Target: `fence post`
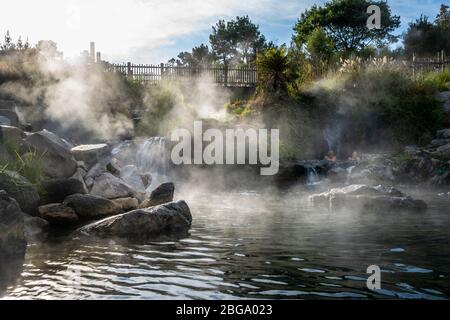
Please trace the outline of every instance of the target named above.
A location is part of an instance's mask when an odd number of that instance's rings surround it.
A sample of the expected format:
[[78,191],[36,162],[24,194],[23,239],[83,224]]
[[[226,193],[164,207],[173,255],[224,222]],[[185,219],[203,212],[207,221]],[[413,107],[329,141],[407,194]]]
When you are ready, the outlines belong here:
[[161,74],[161,80],[163,80],[164,70],[164,63],[162,63],[160,64]]
[[226,62],[224,65],[224,86],[227,87],[228,85],[228,65]]
[[444,72],[445,70],[445,61],[444,50],[441,50],[441,60],[442,64],[441,67],[441,71]]
[[413,62],[413,77],[415,80],[415,66],[416,56],[414,52],[413,54],[413,58],[412,56]]
[[131,62],[128,62],[127,65],[127,75],[128,77],[132,77],[132,73]]

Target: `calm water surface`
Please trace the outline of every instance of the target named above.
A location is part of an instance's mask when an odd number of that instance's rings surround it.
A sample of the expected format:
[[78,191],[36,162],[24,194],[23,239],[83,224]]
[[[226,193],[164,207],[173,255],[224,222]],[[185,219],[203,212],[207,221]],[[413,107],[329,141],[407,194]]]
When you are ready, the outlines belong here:
[[[352,212],[332,213],[311,208],[305,200],[305,191],[299,191],[280,196],[274,196],[252,191],[231,193],[199,194],[195,196],[185,197],[190,205],[194,220],[191,236],[178,242],[152,243],[144,245],[129,244],[112,240],[83,242],[63,238],[29,246],[24,263],[11,263],[12,274],[5,288],[0,294],[5,298],[29,298],[50,299],[54,298],[125,299],[177,299],[282,298],[305,299],[351,298],[356,299],[398,298],[407,299],[449,299],[450,292],[450,198],[440,197],[436,194],[420,194],[431,206],[425,214],[390,213],[373,214]],[[369,265],[379,265],[382,270],[382,289],[375,292],[366,288],[366,270]]]

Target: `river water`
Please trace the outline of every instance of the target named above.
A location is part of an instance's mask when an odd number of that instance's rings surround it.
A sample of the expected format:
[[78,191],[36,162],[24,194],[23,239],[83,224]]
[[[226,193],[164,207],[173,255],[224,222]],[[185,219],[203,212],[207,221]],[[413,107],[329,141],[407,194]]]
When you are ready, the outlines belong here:
[[[307,192],[300,188],[284,194],[276,195],[248,190],[208,194],[204,192],[183,195],[191,208],[194,220],[190,238],[175,242],[151,243],[140,245],[112,240],[83,242],[64,237],[30,245],[23,264],[12,264],[11,268],[17,271],[15,276],[0,281],[9,281],[0,292],[3,298],[76,299],[207,299],[252,298],[325,299],[335,298],[370,299],[450,299],[450,199],[439,196],[435,193],[418,193],[430,205],[427,213],[380,213],[376,214],[349,212],[334,213],[311,208],[306,201]],[[381,290],[370,291],[366,285],[366,270],[369,265],[378,265],[381,269]]]

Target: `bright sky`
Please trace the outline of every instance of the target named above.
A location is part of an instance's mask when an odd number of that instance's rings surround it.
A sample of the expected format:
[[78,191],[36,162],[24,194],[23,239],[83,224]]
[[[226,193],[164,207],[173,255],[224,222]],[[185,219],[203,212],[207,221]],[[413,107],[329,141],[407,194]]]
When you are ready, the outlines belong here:
[[[176,55],[181,51],[189,51],[192,47],[203,43],[207,44],[211,26],[220,19],[226,19],[248,14],[253,21],[257,23],[267,39],[279,44],[289,43],[292,33],[292,29],[301,12],[314,3],[324,3],[324,0],[119,0],[2,0],[0,15],[0,35],[5,34],[8,29],[15,41],[20,34],[24,39],[28,37],[32,44],[42,39],[56,41],[60,50],[64,52],[65,57],[75,57],[83,50],[89,49],[89,41],[95,41],[97,48],[106,60],[122,62],[131,61],[137,63],[161,63]],[[407,25],[422,13],[434,18],[438,11],[440,4],[449,0],[389,0],[393,13],[402,16],[402,27],[399,32],[403,31]]]

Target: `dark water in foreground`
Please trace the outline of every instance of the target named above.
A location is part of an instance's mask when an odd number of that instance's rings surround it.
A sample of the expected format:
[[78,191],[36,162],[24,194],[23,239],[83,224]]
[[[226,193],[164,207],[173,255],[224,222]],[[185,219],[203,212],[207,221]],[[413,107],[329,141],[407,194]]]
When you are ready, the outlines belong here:
[[[193,213],[194,223],[190,238],[178,242],[156,243],[144,245],[132,245],[113,241],[95,242],[77,242],[58,239],[52,243],[36,244],[29,247],[22,270],[18,270],[17,278],[3,293],[4,298],[37,298],[162,299],[291,298],[309,299],[340,298],[370,299],[375,298],[434,299],[450,299],[450,199],[444,200],[435,194],[421,195],[429,203],[430,209],[425,214],[387,213],[374,214],[347,212],[337,214],[310,208],[304,198],[305,194],[299,191],[282,197],[268,197],[256,192],[246,192],[210,195],[201,194],[187,199]],[[366,267],[376,264],[382,268],[382,289],[376,292],[366,289]]]

